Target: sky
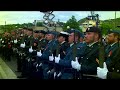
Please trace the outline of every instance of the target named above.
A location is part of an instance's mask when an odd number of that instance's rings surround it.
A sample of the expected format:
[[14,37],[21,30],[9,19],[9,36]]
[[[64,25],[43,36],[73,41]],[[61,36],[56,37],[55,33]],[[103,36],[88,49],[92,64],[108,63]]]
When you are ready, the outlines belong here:
[[[6,22],[6,24],[18,24],[18,23],[20,24],[25,23],[29,23],[27,22],[33,23],[35,19],[36,20],[44,20],[43,18],[44,14],[43,12],[37,11],[0,11],[0,25],[5,25],[5,20]],[[89,14],[90,16],[90,11],[53,11],[53,13],[55,16],[56,17],[52,20],[57,21],[58,21],[58,19],[63,22],[65,22],[70,19],[73,14],[77,20],[79,20],[88,16]],[[99,18],[100,20],[113,19],[115,18],[115,11],[95,11],[95,14],[99,14]],[[120,11],[116,11],[116,18],[119,18],[120,16]]]

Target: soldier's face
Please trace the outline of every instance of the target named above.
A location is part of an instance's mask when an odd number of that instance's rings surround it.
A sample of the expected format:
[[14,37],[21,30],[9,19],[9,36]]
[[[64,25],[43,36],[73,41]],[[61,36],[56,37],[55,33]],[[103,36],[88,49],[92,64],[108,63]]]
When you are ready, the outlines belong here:
[[115,34],[111,33],[107,35],[107,40],[106,40],[108,44],[110,44],[114,43],[115,39],[114,35]]
[[58,37],[58,42],[61,43],[66,40],[65,39],[63,36],[59,36],[61,37]]
[[94,42],[95,33],[93,32],[86,32],[85,37],[85,42],[89,44],[90,43]]
[[27,30],[26,29],[23,30],[25,35],[26,33],[27,35]]
[[74,33],[71,33],[68,38],[69,43],[73,43],[74,39]]
[[36,39],[38,36],[38,35],[39,34],[35,33],[33,34]]
[[42,33],[39,33],[38,35],[41,39],[44,35]]
[[28,35],[32,35],[32,31],[28,31],[27,34]]
[[51,34],[47,34],[46,39],[49,41],[53,39],[55,37]]

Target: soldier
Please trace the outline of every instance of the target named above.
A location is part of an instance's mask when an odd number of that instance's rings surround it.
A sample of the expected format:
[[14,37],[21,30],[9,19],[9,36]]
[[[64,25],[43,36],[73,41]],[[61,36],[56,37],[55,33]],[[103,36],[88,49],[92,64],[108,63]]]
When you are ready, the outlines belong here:
[[[48,42],[49,41],[45,38],[46,32],[42,30],[39,30],[38,37],[38,44],[37,51],[43,53],[44,50]],[[43,76],[42,71],[42,67],[41,66],[39,67],[38,65],[37,69],[36,66],[35,65],[40,62],[38,62],[38,56],[35,60],[37,59],[36,63],[34,63],[34,68],[36,68],[36,69],[33,70],[36,70],[36,74],[34,71],[33,78],[42,78],[42,74]]]
[[40,51],[41,49],[42,54],[44,50],[48,42],[48,41],[45,36],[45,35],[48,33],[42,30],[39,30],[39,46],[38,47]]
[[83,42],[84,40],[84,35],[81,31],[80,36],[80,42]]
[[26,44],[25,49],[25,53],[28,54],[29,54],[29,49],[32,43],[31,44],[32,41],[30,40],[33,40],[33,35],[32,37],[33,33],[33,29],[29,28],[27,32],[27,35],[25,37],[25,46]]
[[[22,66],[22,71],[21,76],[18,76],[18,78],[21,78],[28,77],[28,72],[29,74],[28,69],[28,58],[26,57],[29,57],[29,47],[30,49],[32,42],[31,44],[32,41],[30,40],[33,40],[32,33],[33,33],[33,29],[29,28],[29,30],[28,28],[26,32],[26,29],[23,29],[23,35],[24,33],[23,37],[24,35],[22,42],[23,43],[25,43],[20,45],[21,47],[22,45],[21,52]],[[26,35],[25,36],[25,34],[26,34]]]
[[17,38],[17,42],[16,46],[18,51],[16,56],[17,62],[17,72],[21,72],[22,64],[21,55],[20,57],[20,52],[21,50],[20,45],[22,42],[23,35],[22,34]]
[[105,61],[103,65],[105,67],[102,68],[98,67],[97,70],[97,74],[98,78],[105,79],[120,79],[120,72],[119,74],[120,68],[120,62],[119,64],[120,60],[119,56],[120,54],[119,40],[120,38],[120,32],[116,30],[112,30],[114,31],[110,31],[107,37],[108,44],[109,44],[107,48],[106,49],[106,56]]
[[115,30],[111,31],[109,31],[109,34],[107,36],[107,44],[108,44],[105,51],[105,58],[107,66],[109,66],[109,64],[111,61],[113,57],[113,55],[114,57],[116,53],[115,53],[119,47],[119,31]]
[[5,44],[5,59],[9,61],[11,61],[12,49],[12,45],[10,33],[6,32],[5,35],[6,33]]
[[[60,34],[58,36],[58,40],[59,44],[58,47],[57,47],[55,52],[54,53],[55,55],[53,56],[59,57],[59,54],[61,59],[63,59],[66,55],[66,51],[68,47],[69,49],[68,38],[69,34],[66,32],[60,32]],[[55,70],[54,75],[55,73],[54,78],[56,79],[60,79],[61,69],[60,65],[56,63],[54,67]]]
[[[48,65],[49,67],[48,61],[49,63],[49,56],[51,56],[55,50],[56,48],[55,35],[56,34],[52,31],[51,31],[47,33],[46,38],[49,42],[48,43],[45,48],[41,56],[37,56],[37,61],[39,65],[44,64],[42,66],[44,78],[47,78],[47,74],[46,73],[49,69]],[[41,71],[41,73],[42,73],[42,72]]]
[[55,58],[55,63],[59,64],[62,68],[61,71],[61,79],[73,79],[74,78],[73,74],[73,70],[71,64],[71,62],[77,54],[79,50],[77,50],[79,46],[80,42],[79,44],[80,34],[81,33],[77,30],[72,30],[68,33],[70,33],[68,38],[68,42],[70,45],[68,49],[67,49],[65,54],[67,55],[62,59],[58,58],[60,57]]
[[96,27],[89,27],[91,28],[87,28],[85,36],[85,41],[87,45],[84,49],[83,47],[84,51],[85,52],[80,53],[78,57],[77,56],[75,61],[71,61],[72,68],[76,69],[80,74],[79,78],[85,79],[89,79],[92,78],[93,80],[93,77],[88,77],[91,75],[96,75],[97,73],[97,68],[99,65],[97,60],[100,60],[98,59],[99,53],[99,42],[98,42],[101,36],[100,29]]

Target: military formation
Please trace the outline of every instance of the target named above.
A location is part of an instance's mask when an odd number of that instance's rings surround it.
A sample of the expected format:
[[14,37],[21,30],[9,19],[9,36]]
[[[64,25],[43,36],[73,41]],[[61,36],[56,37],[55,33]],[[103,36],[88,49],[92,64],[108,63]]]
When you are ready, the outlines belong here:
[[[120,77],[120,60],[119,56],[120,51],[119,44],[120,35],[120,31],[116,30],[109,30],[107,36],[106,34],[106,38],[103,38],[101,33],[101,29],[97,27],[91,27],[87,28],[86,32],[83,33],[78,30],[74,29],[70,29],[65,32],[47,31],[47,32],[43,30],[34,30],[30,28],[23,28],[9,32],[5,32],[2,34],[0,34],[0,54],[3,60],[6,60],[11,61],[13,56],[15,57],[17,63],[17,69],[16,67],[17,72],[21,72],[21,75],[16,77],[18,78],[35,79],[119,79]],[[102,58],[101,60],[100,56],[100,52],[102,52],[105,54],[101,56]],[[102,45],[103,49],[100,48]]]

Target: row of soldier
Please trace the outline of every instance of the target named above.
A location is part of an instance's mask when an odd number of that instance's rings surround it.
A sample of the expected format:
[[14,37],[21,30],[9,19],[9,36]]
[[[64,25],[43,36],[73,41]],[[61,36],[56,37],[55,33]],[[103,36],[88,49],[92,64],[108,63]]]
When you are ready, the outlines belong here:
[[[100,28],[94,27],[89,27],[91,28],[87,28],[86,32],[84,34],[77,30],[72,29],[67,32],[62,32],[60,33],[52,31],[46,32],[42,30],[34,31],[32,29],[24,28],[20,30],[17,30],[11,34],[5,33],[1,39],[0,46],[1,44],[1,50],[2,56],[10,60],[10,56],[12,55],[12,51],[15,55],[17,60],[17,71],[21,72],[21,76],[18,76],[18,78],[40,79],[93,79],[100,78],[104,79],[111,78],[118,78],[120,77],[119,72],[120,68],[119,61],[119,36],[119,32],[115,30],[113,31],[109,31],[107,37],[105,41],[101,41],[102,37]],[[99,60],[100,42],[104,43],[105,52],[105,56],[104,67],[100,69],[99,65],[101,61]],[[111,72],[115,72],[115,74],[113,73]]]

